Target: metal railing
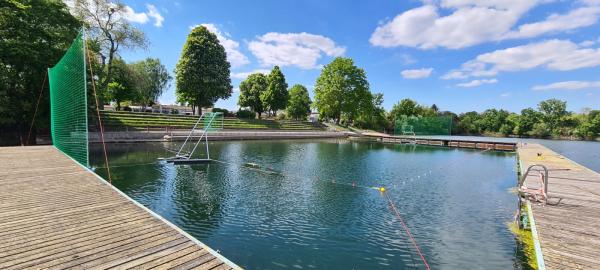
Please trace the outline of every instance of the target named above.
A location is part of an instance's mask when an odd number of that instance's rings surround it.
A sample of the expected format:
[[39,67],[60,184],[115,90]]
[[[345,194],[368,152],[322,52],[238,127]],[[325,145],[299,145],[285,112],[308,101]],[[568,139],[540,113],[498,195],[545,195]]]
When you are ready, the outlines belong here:
[[541,183],[542,181],[541,194],[546,205],[548,201],[548,180],[549,176],[547,167],[543,165],[539,164],[534,164],[529,166],[525,172],[521,177],[518,182],[518,186],[517,187],[521,192],[526,193],[532,195],[536,195],[536,193],[531,193],[529,189],[522,189],[523,185],[524,185],[527,178],[532,171],[534,171],[533,169],[538,168],[535,171],[541,174]]

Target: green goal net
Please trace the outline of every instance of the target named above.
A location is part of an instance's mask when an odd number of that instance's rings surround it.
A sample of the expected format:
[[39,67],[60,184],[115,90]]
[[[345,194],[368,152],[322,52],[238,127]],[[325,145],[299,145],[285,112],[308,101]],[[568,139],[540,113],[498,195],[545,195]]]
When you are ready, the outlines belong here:
[[87,109],[85,47],[82,31],[80,32],[68,50],[58,63],[48,71],[49,75],[51,119],[51,133],[54,146],[84,166],[89,167]]
[[414,116],[408,117],[404,116],[396,120],[395,125],[395,135],[404,136],[411,135],[409,136],[414,136],[439,135],[451,135],[452,121],[452,116],[444,116],[422,117]]

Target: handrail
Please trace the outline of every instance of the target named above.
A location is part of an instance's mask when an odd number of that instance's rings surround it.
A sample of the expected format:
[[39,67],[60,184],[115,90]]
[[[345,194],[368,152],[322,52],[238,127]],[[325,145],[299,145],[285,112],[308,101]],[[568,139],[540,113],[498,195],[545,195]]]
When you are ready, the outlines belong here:
[[543,186],[543,192],[545,195],[544,201],[545,205],[547,203],[548,185],[548,178],[549,178],[548,174],[548,170],[546,166],[539,164],[533,164],[528,167],[526,171],[521,177],[518,182],[518,184],[517,188],[521,188],[532,169],[538,167],[542,168],[544,172],[542,176]]

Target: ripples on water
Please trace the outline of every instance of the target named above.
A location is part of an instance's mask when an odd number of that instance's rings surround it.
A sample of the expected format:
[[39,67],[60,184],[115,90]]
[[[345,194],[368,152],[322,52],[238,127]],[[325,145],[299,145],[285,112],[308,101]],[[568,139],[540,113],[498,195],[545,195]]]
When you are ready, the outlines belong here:
[[[274,141],[210,142],[211,157],[224,162],[205,165],[172,165],[156,159],[172,155],[162,147],[177,148],[171,143],[137,144],[109,144],[113,183],[128,195],[179,226],[242,267],[250,269],[277,269],[281,268],[322,269],[425,269],[398,221],[389,209],[386,199],[378,190],[351,186],[385,187],[421,247],[432,269],[507,269],[515,267],[515,240],[506,227],[516,209],[516,196],[507,191],[516,184],[515,154],[407,145],[389,145],[341,140],[316,141]],[[243,163],[252,162],[282,174],[271,174],[243,168]],[[91,156],[98,159],[95,164],[101,164],[101,151],[94,148]]]

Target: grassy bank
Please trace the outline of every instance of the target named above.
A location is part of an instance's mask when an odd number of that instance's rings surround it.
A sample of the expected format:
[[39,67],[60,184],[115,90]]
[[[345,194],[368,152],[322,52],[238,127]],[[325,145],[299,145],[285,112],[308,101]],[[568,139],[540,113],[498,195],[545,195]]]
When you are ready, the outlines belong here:
[[[135,129],[158,128],[191,129],[198,119],[198,116],[172,115],[148,113],[140,113],[116,111],[101,111],[101,117],[104,125],[110,130],[118,130],[127,128]],[[256,119],[251,119],[231,118],[227,117],[223,119],[223,129],[238,130],[243,130],[247,129],[254,130],[275,130],[298,131],[321,131],[325,130],[325,126],[319,123],[314,123],[306,121],[286,120]],[[90,123],[97,123],[96,117],[92,117]],[[221,126],[220,121],[214,125]],[[201,122],[200,127],[203,127]]]

